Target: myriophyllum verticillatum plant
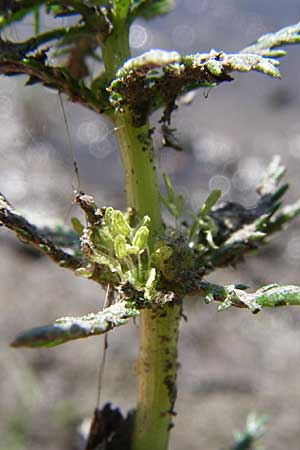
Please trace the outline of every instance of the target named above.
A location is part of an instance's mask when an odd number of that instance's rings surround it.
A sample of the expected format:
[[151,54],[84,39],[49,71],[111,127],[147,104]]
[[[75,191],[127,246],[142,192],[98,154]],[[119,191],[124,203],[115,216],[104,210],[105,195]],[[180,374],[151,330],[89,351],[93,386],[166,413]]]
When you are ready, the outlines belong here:
[[[264,35],[253,44],[237,53],[228,53],[214,49],[207,52],[182,55],[176,51],[154,49],[132,58],[129,42],[130,27],[137,18],[149,19],[168,12],[173,6],[171,0],[63,0],[21,0],[1,2],[0,72],[5,75],[25,75],[26,85],[40,83],[73,101],[107,117],[113,124],[124,169],[127,210],[122,211],[109,207],[99,207],[91,196],[80,192],[75,192],[75,201],[82,209],[85,220],[72,219],[72,231],[36,227],[17,212],[4,195],[0,195],[0,223],[14,231],[20,240],[36,248],[63,268],[67,268],[105,288],[109,302],[103,310],[80,317],[65,317],[57,320],[54,324],[31,329],[18,335],[12,344],[16,347],[52,347],[75,339],[104,334],[134,318],[139,320],[140,336],[140,349],[137,367],[138,397],[136,410],[123,419],[119,411],[106,407],[95,412],[93,433],[88,440],[86,449],[166,450],[175,409],[178,331],[183,301],[192,295],[206,302],[217,301],[219,310],[232,307],[244,308],[255,314],[265,307],[300,304],[300,288],[296,286],[267,285],[250,294],[245,286],[240,284],[225,286],[207,282],[204,277],[217,268],[239,263],[248,252],[259,249],[273,233],[279,231],[300,213],[300,202],[286,206],[280,204],[288,186],[281,183],[285,170],[276,156],[259,186],[257,204],[250,210],[236,203],[220,204],[221,191],[213,189],[196,211],[190,211],[181,194],[175,192],[168,176],[164,174],[164,194],[159,191],[153,151],[152,129],[148,126],[151,114],[161,108],[162,133],[170,146],[174,142],[171,125],[172,112],[178,107],[178,98],[190,91],[232,81],[234,73],[255,71],[279,79],[279,58],[285,55],[282,46],[300,43],[300,24],[289,26],[277,32]],[[33,19],[33,36],[20,42],[6,39],[3,34],[9,25],[22,22],[30,14]],[[237,438],[234,449],[247,449],[261,433],[263,422],[250,415],[245,432]],[[69,26],[43,30],[39,23],[42,14],[57,18],[71,18]],[[95,431],[97,424],[109,419],[116,424],[109,437]],[[174,226],[163,224],[162,208],[167,209],[174,218]],[[56,65],[48,55],[62,55]],[[88,59],[95,59],[96,65],[88,64]]]

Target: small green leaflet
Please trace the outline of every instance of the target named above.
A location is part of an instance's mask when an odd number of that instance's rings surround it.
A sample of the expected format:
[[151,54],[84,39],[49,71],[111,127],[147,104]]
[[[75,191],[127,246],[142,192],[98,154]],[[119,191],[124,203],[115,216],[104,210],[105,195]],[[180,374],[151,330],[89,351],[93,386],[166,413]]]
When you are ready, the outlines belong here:
[[161,194],[161,199],[163,203],[170,213],[177,219],[183,214],[185,203],[184,197],[181,194],[177,195],[175,193],[169,177],[164,173],[163,176],[164,181],[167,193],[167,196],[165,197]]

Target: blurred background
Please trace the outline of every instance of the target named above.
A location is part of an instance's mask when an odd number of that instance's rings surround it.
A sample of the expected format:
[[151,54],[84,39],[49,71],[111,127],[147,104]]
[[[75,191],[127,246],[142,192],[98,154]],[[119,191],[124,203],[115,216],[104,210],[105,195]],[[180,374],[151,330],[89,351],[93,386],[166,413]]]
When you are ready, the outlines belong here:
[[[232,442],[232,431],[243,428],[248,412],[266,413],[269,417],[268,430],[262,441],[266,449],[299,449],[300,431],[300,308],[265,310],[255,317],[246,311],[233,310],[217,313],[215,304],[205,305],[197,299],[190,299],[184,304],[188,322],[181,322],[179,392],[176,408],[177,415],[171,441],[171,450],[227,450]],[[78,426],[90,416],[96,404],[98,371],[103,338],[91,338],[48,350],[17,350],[9,348],[9,342],[22,329],[52,322],[59,316],[76,315],[99,310],[105,296],[98,286],[61,269],[23,245],[8,231],[1,227],[0,298],[1,305],[0,450],[79,450]],[[185,150],[181,152],[161,147],[160,135],[156,133],[156,154],[158,171],[168,173],[177,190],[184,193],[188,202],[197,209],[212,188],[222,188],[224,201],[233,199],[251,207],[255,202],[255,186],[274,154],[279,154],[288,169],[288,180],[292,183],[286,201],[296,200],[300,193],[299,173],[300,167],[300,46],[289,48],[281,66],[282,80],[273,80],[259,74],[236,75],[235,81],[207,92],[199,91],[191,105],[180,107],[173,116],[172,126],[178,129],[177,136]],[[72,206],[73,164],[61,107],[56,93],[38,86],[24,88],[24,77],[5,78],[0,77],[0,191],[29,219],[38,225],[69,224],[70,217],[78,213]],[[300,20],[300,3],[296,0],[259,1],[255,0],[177,0],[177,9],[168,15],[150,22],[138,21],[132,26],[131,43],[135,55],[151,48],[176,49],[181,52],[207,51],[213,48],[230,52],[244,47],[266,32],[274,31]],[[94,196],[99,206],[106,205],[122,208],[125,203],[122,169],[111,125],[91,112],[65,101],[65,108],[81,180],[81,190]],[[257,257],[250,256],[239,268],[216,271],[209,279],[223,283],[242,282],[254,288],[271,282],[300,284],[300,220],[272,241]],[[138,322],[111,332],[102,392],[102,402],[110,401],[125,411],[135,405],[135,377],[132,370],[138,351]],[[20,26],[12,26],[5,34],[12,39],[21,39],[32,32],[32,18],[28,17]],[[47,17],[42,18],[46,30],[53,24]],[[153,117],[153,126],[157,124],[159,114]]]

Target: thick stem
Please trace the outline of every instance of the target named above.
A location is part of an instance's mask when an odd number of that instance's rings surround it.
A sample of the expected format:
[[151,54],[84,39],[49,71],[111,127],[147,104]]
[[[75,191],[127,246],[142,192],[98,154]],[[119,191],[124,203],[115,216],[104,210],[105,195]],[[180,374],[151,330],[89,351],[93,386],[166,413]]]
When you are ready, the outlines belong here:
[[[130,58],[129,35],[129,26],[126,21],[120,21],[115,18],[113,22],[113,28],[112,32],[106,39],[102,45],[102,55],[105,66],[106,71],[108,78],[113,79],[117,71],[122,65],[126,59]],[[100,42],[101,44],[101,37]]]
[[168,446],[170,429],[172,428],[172,420],[177,391],[176,386],[177,362],[177,345],[181,307],[180,303],[173,305],[166,305],[162,308],[142,311],[140,322],[140,353],[137,367],[138,373],[138,401],[136,421],[131,450],[166,450]]
[[[177,344],[181,304],[173,304],[162,307],[155,306],[151,309],[141,311],[140,323],[140,350],[138,362],[138,404],[136,414],[136,421],[131,446],[132,450],[167,450],[176,396]],[[139,128],[133,127],[131,113],[121,113],[115,112],[112,118],[114,123],[125,174],[125,185],[127,197],[127,206],[135,208],[139,216],[149,215],[151,219],[150,228],[150,247],[152,247],[156,237],[162,234],[163,226],[160,208],[160,199],[155,167],[153,159],[153,148],[149,124]],[[130,55],[128,41],[128,28],[123,24],[116,23],[114,31],[105,42],[103,50],[103,56],[108,74],[112,78],[117,70]]]
[[[142,311],[140,318],[140,350],[138,362],[138,402],[135,428],[132,443],[132,450],[166,450],[168,446],[169,432],[172,426],[172,417],[174,413],[174,405],[176,397],[177,347],[178,333],[180,314],[180,305],[176,304]],[[147,214],[151,217],[150,229],[152,241],[162,232],[162,224],[159,194],[153,157],[152,142],[147,126],[140,128],[134,128],[131,124],[131,118],[129,114],[122,114],[115,117],[116,132],[125,171],[127,205],[135,208],[141,217]]]
[[127,206],[135,209],[141,217],[148,215],[151,217],[151,221],[150,228],[152,237],[162,233],[163,229],[160,208],[160,199],[155,167],[153,157],[152,139],[151,138],[148,125],[138,128],[133,127],[130,114],[115,114],[115,118],[114,122],[125,174],[125,185],[127,200]]
[[[160,200],[153,157],[153,150],[150,129],[148,124],[142,127],[137,128],[132,125],[132,119],[130,113],[119,113],[115,112],[112,118],[115,126],[116,136],[118,141],[125,174],[125,186],[127,198],[127,205],[136,209],[140,216],[149,215],[151,218],[151,235],[162,233],[162,222],[160,210]],[[103,47],[103,57],[108,76],[112,79],[118,69],[130,56],[129,39],[129,28],[126,22],[118,22],[114,23],[114,29],[112,33],[106,40]]]

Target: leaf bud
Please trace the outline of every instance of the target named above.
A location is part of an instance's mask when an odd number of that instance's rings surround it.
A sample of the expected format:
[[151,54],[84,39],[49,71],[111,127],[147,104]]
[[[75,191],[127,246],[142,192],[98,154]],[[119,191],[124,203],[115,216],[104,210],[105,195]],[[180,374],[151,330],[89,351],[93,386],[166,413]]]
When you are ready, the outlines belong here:
[[114,247],[115,247],[115,253],[118,259],[122,259],[127,256],[127,252],[126,243],[125,237],[122,235],[118,235],[117,237],[116,235]]
[[121,234],[125,237],[129,235],[131,231],[131,227],[130,226],[126,220],[122,212],[118,210],[115,210],[112,219],[112,223],[111,228],[112,232],[116,235]]
[[133,246],[138,248],[140,252],[144,250],[147,244],[149,235],[149,229],[145,226],[141,226],[137,231],[133,239],[132,244]]

